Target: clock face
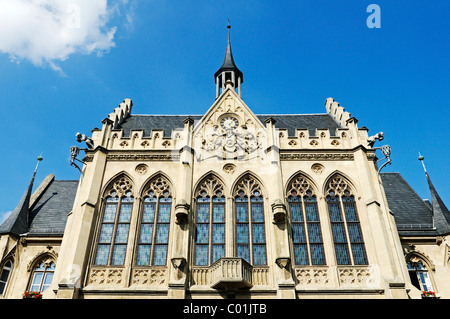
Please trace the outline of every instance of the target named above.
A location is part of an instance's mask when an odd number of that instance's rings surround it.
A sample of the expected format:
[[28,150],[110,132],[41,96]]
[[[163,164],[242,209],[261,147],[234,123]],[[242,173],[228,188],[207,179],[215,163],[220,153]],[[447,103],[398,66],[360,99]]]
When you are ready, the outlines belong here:
[[225,117],[221,120],[221,126],[225,129],[234,129],[238,127],[239,123],[237,119],[233,117],[229,116]]

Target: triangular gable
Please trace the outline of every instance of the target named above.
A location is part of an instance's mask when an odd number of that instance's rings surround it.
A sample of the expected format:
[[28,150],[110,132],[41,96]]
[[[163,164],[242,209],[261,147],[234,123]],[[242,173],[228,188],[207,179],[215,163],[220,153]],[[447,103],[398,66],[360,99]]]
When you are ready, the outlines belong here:
[[[258,156],[256,150],[262,149],[262,145],[266,143],[267,130],[263,124],[231,87],[228,87],[219,97],[202,118],[194,127],[194,147],[197,151],[197,159],[204,159],[212,157],[221,159],[246,158]],[[232,125],[227,127],[227,120],[233,122]]]

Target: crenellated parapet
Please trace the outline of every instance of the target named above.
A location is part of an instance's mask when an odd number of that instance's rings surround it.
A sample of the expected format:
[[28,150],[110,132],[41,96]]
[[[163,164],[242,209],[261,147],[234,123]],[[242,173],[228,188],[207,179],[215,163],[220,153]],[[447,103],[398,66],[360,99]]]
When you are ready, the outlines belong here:
[[351,136],[348,128],[340,128],[332,131],[328,129],[316,129],[314,135],[307,129],[295,129],[295,136],[288,136],[287,130],[283,129],[278,129],[278,136],[280,145],[280,149],[288,150],[299,149],[308,149],[312,150],[323,149],[329,149],[333,150],[338,149],[344,149],[351,148]]

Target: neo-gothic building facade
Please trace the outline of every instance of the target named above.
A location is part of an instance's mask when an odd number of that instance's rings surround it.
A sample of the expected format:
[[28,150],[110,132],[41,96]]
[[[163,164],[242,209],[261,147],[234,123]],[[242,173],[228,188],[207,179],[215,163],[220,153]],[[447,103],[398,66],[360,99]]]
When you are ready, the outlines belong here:
[[[229,40],[223,65],[215,74],[216,99],[206,114],[189,116],[132,114],[132,100],[126,99],[93,130],[91,137],[81,137],[86,143],[78,181],[55,180],[51,174],[32,192],[34,177],[14,212],[0,227],[0,297],[5,298],[21,298],[25,291],[42,291],[44,298],[399,298],[450,297],[450,225],[450,215],[427,175],[432,203],[423,202],[398,173],[381,173],[376,152],[380,143],[331,97],[325,100],[325,113],[300,115],[255,115],[241,97],[242,73],[235,65]],[[76,167],[79,149],[73,148],[73,163]]]

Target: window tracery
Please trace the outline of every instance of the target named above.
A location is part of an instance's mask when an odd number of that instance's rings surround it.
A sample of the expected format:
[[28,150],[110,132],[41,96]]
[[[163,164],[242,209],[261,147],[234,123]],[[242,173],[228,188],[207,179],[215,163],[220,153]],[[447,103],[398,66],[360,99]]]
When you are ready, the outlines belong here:
[[51,285],[56,267],[55,262],[51,259],[47,259],[39,262],[33,270],[32,277],[29,288],[30,291],[37,291],[44,292]]
[[338,265],[364,265],[368,264],[366,252],[358,214],[356,206],[356,202],[349,183],[340,175],[336,175],[327,184],[326,198],[331,225],[336,257]]
[[132,183],[127,177],[124,176],[117,179],[108,189],[105,194],[104,206],[95,260],[94,263],[97,265],[123,265],[125,260],[126,251],[132,211],[134,201]]
[[304,176],[300,175],[295,178],[290,183],[287,193],[288,199],[290,217],[292,240],[292,244],[294,255],[294,260],[296,265],[322,265],[326,264],[318,209],[316,196],[313,188],[308,180]]
[[264,205],[264,199],[262,195],[261,186],[259,182],[250,175],[245,175],[236,186],[234,191],[235,207],[235,248],[236,256],[244,259],[251,264],[256,265],[267,265],[265,230]]
[[194,265],[203,266],[212,264],[218,259],[225,256],[225,197],[223,191],[223,184],[216,177],[211,175],[205,179],[199,186],[195,194],[196,204],[196,215],[194,261]]
[[136,265],[141,266],[165,266],[167,262],[167,258],[169,235],[170,222],[172,206],[172,190],[170,182],[163,176],[161,175],[151,180],[144,192],[143,199],[143,205],[141,214],[139,238],[136,261]]

